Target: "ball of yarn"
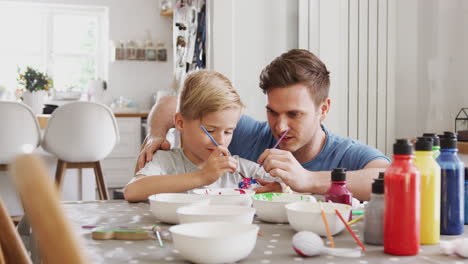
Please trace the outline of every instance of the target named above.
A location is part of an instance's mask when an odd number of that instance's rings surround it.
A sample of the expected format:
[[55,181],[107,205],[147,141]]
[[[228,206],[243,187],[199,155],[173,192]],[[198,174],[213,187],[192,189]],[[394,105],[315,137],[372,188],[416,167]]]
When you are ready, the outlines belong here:
[[306,231],[302,231],[295,234],[292,239],[293,249],[300,255],[306,257],[319,255],[322,251],[324,246],[322,239],[316,234],[312,232]]

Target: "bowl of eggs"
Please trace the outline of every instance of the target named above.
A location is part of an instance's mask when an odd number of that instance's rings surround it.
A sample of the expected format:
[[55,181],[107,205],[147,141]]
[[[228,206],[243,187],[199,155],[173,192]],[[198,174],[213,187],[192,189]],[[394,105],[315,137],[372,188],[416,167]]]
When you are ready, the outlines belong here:
[[252,199],[251,196],[255,194],[255,191],[251,190],[232,188],[208,188],[204,189],[196,189],[192,192],[201,196],[209,197],[211,201],[210,205],[237,205],[242,206],[251,207],[252,203]]
[[321,205],[325,213],[332,236],[342,231],[345,227],[335,212],[335,208],[340,212],[344,219],[348,219],[351,212],[351,205],[335,203],[334,204],[328,203],[312,203],[296,202],[285,205],[289,223],[293,229],[299,232],[302,231],[310,231],[322,236],[326,236],[327,234],[326,229],[321,216]]
[[288,223],[288,219],[285,206],[287,204],[295,202],[316,202],[316,200],[313,196],[309,195],[296,194],[282,193],[260,193],[252,196],[253,206],[256,210],[257,216],[260,220],[267,222],[276,223]]

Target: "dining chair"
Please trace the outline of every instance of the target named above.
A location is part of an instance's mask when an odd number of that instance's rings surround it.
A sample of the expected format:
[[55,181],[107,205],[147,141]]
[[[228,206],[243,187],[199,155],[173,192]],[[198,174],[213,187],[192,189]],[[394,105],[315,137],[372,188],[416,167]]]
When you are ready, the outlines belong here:
[[14,156],[22,152],[24,147],[26,146],[34,149],[40,145],[40,132],[39,125],[35,116],[31,109],[23,103],[4,101],[0,101],[0,160],[0,171],[7,171],[7,165]]
[[60,203],[59,190],[56,188],[48,175],[47,168],[38,156],[31,154],[22,154],[13,161],[10,166],[10,171],[24,206],[25,212],[31,226],[33,233],[37,239],[40,253],[43,263],[57,264],[61,263],[80,264],[89,263],[82,251],[82,247],[81,242],[72,231],[72,227],[65,216],[64,211]]
[[10,263],[27,264],[32,263],[30,259],[22,241],[12,221],[9,216],[6,208],[2,200],[0,198],[0,263]]
[[110,154],[114,147],[119,142],[119,133],[115,117],[110,108],[102,104],[91,102],[75,102],[61,106],[54,111],[49,120],[45,131],[42,145],[45,150],[57,156],[58,160],[55,178],[56,182],[60,189],[66,169],[72,169],[93,168],[94,171],[100,199],[107,200],[108,196],[100,161]]

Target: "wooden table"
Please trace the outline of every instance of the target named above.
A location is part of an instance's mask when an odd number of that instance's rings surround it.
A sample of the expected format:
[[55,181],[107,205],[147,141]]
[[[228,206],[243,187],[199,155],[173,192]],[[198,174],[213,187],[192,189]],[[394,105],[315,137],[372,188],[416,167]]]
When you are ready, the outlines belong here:
[[[115,117],[119,118],[120,117],[134,117],[147,118],[149,114],[150,113],[144,112],[140,113],[114,113]],[[45,129],[49,120],[51,115],[49,114],[38,114],[37,116],[36,114],[37,121],[38,119],[40,129]]]

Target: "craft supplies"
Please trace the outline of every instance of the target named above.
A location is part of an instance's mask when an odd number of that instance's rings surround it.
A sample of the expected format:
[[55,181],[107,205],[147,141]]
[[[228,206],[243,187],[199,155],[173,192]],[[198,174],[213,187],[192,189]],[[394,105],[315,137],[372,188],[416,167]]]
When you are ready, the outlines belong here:
[[253,206],[256,210],[256,216],[261,220],[266,222],[277,223],[288,223],[288,219],[285,205],[289,203],[301,201],[306,202],[315,202],[316,200],[313,196],[309,195],[298,194],[288,193],[260,193],[252,196]]
[[424,132],[423,137],[429,137],[433,139],[433,145],[432,150],[434,159],[437,159],[440,154],[440,139],[438,135],[434,133],[425,133]]
[[383,227],[384,211],[384,173],[380,172],[378,178],[373,180],[372,187],[371,199],[367,205],[365,213],[364,234],[364,239],[365,243],[370,244],[379,245],[383,245],[383,233],[384,225]]
[[348,222],[348,225],[352,225],[364,219],[364,216],[359,216],[361,217],[357,217],[357,218],[352,220]]
[[444,235],[459,235],[463,233],[464,229],[464,165],[457,155],[457,140],[454,133],[450,132],[444,132],[440,139],[441,147],[441,153],[437,160],[441,168],[441,222],[440,233]]
[[393,146],[393,153],[394,151],[393,161],[386,170],[384,176],[385,180],[384,191],[385,195],[384,228],[384,252],[389,254],[400,255],[414,255],[418,254],[420,246],[420,174],[413,162],[413,149],[408,139],[398,139]]
[[349,226],[346,221],[342,215],[339,210],[336,209],[334,204],[333,201],[330,201],[330,202],[334,208],[334,210],[336,214],[342,222],[347,230],[351,235],[356,242],[362,249],[364,251],[366,251],[366,249],[362,243]]
[[[283,133],[275,144],[272,148],[272,149],[276,149],[279,145],[280,143],[287,134],[289,132],[290,128],[287,128]],[[263,163],[258,164],[261,166],[259,167],[263,166]]]
[[161,232],[161,228],[157,225],[155,225],[157,224],[153,225],[152,230],[154,234],[158,241],[160,248],[163,248],[164,246],[164,244],[162,240],[160,232]]
[[352,215],[364,215],[364,210],[353,210],[352,213]]
[[312,232],[306,231],[302,231],[297,233],[293,236],[292,243],[293,248],[295,252],[304,257],[316,256],[321,254],[325,254],[340,257],[361,257],[361,251],[352,249],[340,248],[329,248],[325,247],[321,238],[316,234]]
[[440,248],[442,252],[443,253],[447,255],[451,255],[455,254],[459,256],[464,258],[468,258],[468,238],[460,238],[450,241],[440,241]]
[[433,156],[433,138],[429,137],[418,137],[418,138],[415,144],[415,156],[414,163],[420,172],[421,178],[421,198],[420,233],[420,243],[424,245],[427,244],[435,244],[439,242],[440,236],[440,196],[441,188],[440,181],[441,168],[435,160]]
[[[219,145],[216,141],[206,129],[203,125],[200,125],[200,127],[210,139],[217,148]],[[242,178],[246,178],[239,170],[238,173]]]
[[[346,185],[346,173],[344,168],[334,168],[331,174],[331,185],[325,194],[325,201],[332,201],[338,203],[347,204],[352,206],[352,193]],[[351,214],[348,220],[351,220],[352,216]]]
[[149,235],[148,231],[142,229],[136,228],[117,228],[101,227],[97,227],[92,230],[92,238],[96,240],[108,240],[112,239],[123,240],[142,240],[153,239]]
[[468,167],[465,167],[465,187],[464,200],[465,198],[464,205],[464,209],[465,207],[464,214],[464,221],[465,225],[468,224]]
[[322,202],[319,201],[320,207],[320,212],[322,219],[323,222],[326,230],[328,239],[332,248],[335,248],[335,246],[333,238],[331,234],[327,218],[325,212],[324,213]]

